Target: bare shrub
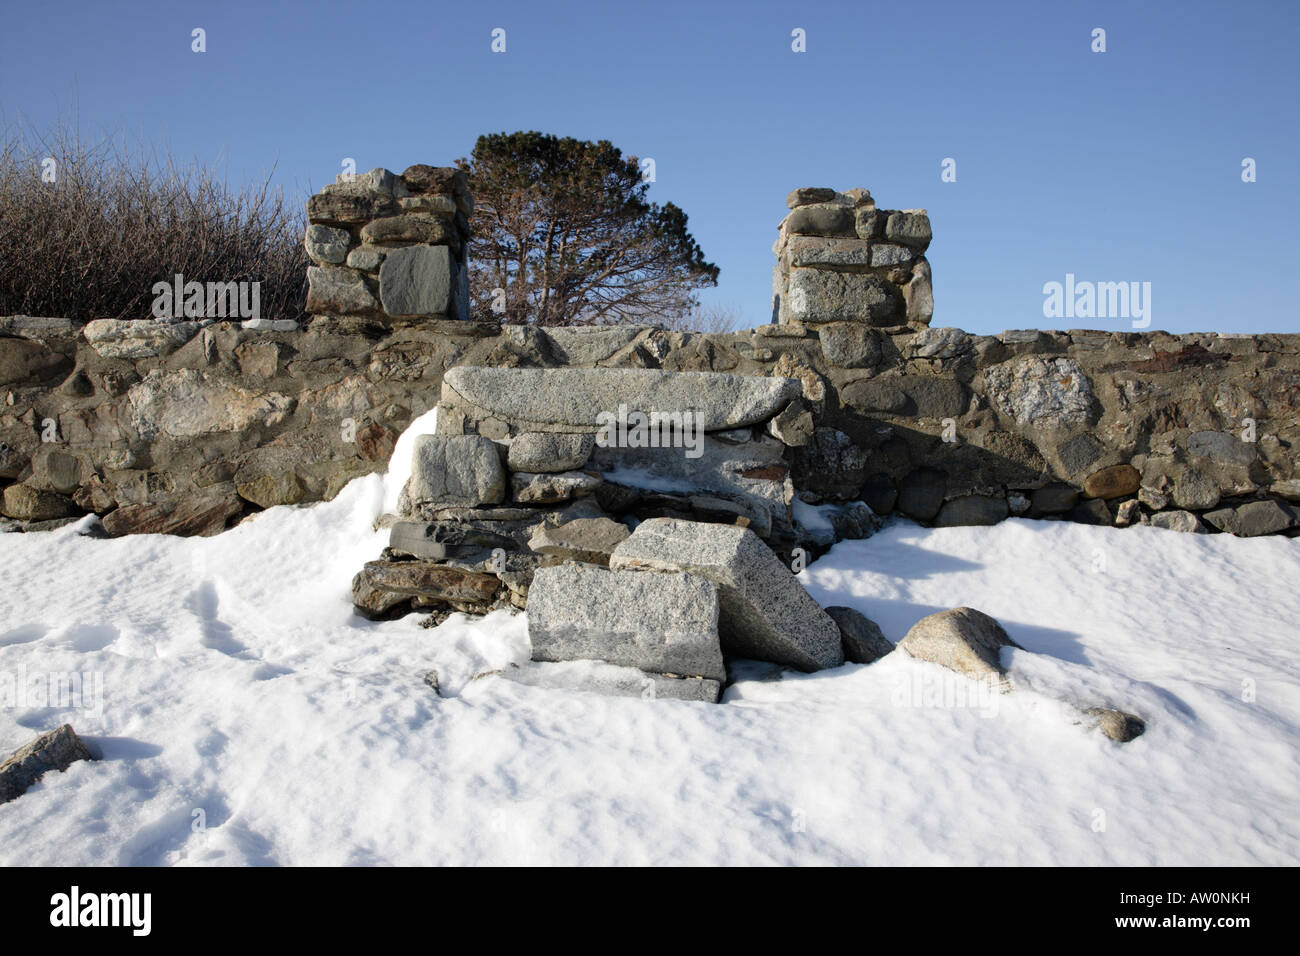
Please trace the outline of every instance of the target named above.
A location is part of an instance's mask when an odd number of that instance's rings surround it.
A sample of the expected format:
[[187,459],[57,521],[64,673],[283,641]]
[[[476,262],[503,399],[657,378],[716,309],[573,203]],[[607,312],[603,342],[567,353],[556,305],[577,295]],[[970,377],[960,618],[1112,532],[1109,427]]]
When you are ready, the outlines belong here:
[[[133,151],[117,139],[89,143],[61,128],[48,136],[33,135],[29,129],[10,123],[0,141],[0,314],[59,316],[84,321],[96,318],[150,318],[154,284],[182,274],[187,281],[259,282],[262,317],[299,319],[305,315],[307,258],[303,246],[305,220],[300,202],[287,205],[282,192],[267,181],[233,190],[212,169],[195,162],[180,166],[169,156],[142,147]],[[52,158],[54,182],[42,180]]]

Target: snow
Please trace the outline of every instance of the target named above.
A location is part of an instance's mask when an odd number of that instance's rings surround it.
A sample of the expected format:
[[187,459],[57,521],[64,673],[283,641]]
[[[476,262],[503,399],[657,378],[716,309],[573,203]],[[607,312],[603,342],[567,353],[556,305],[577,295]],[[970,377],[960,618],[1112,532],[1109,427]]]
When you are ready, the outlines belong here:
[[[720,705],[572,693],[477,675],[527,660],[526,617],[499,611],[476,623],[459,614],[435,630],[421,629],[418,616],[374,624],[351,613],[349,579],[385,542],[371,526],[405,476],[358,478],[329,504],[271,509],[216,538],[85,538],[75,526],[44,534],[0,534],[0,753],[67,721],[103,756],[46,779],[0,811],[0,865],[617,863],[621,864],[1294,864],[1298,857],[1300,542],[1011,520],[990,528],[925,529],[893,520],[871,540],[841,543],[800,576],[817,600],[860,608],[897,641],[920,616],[964,603],[994,615],[1026,650],[1008,652],[1016,691],[1002,696],[897,652],[876,663],[804,675],[748,663]],[[1115,705],[1147,718],[1147,734],[1122,747],[1080,724],[1076,706]],[[48,703],[12,686],[44,686],[73,671],[88,675],[82,700]],[[408,461],[412,428],[393,460]],[[443,698],[423,682],[436,669]]]

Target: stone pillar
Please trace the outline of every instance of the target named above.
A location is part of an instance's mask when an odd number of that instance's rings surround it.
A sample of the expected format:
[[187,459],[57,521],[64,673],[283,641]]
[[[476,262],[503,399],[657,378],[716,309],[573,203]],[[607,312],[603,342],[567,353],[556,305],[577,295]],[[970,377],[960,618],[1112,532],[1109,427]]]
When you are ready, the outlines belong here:
[[931,240],[931,226],[925,210],[879,210],[867,189],[853,189],[843,193],[827,188],[798,188],[787,196],[787,207],[791,210],[779,226],[779,235],[773,250],[779,261],[774,269],[773,323],[813,325],[850,321],[881,327],[929,324],[933,310],[930,269],[924,253]]
[[343,176],[307,201],[308,225],[304,246],[314,265],[309,268],[308,312],[319,316],[398,320],[467,319],[469,315],[469,289],[465,258],[472,204],[465,173],[452,167],[433,167],[421,164],[409,167],[400,176],[380,167],[364,174]]

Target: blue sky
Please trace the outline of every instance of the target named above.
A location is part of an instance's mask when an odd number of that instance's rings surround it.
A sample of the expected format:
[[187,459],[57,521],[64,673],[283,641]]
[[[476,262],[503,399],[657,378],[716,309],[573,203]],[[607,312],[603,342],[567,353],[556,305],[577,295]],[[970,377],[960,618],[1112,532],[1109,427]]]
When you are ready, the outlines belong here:
[[[1127,329],[1128,319],[1047,320],[1042,285],[1073,273],[1078,280],[1151,282],[1151,328],[1175,331],[1300,331],[1300,186],[1297,94],[1300,90],[1300,4],[1293,2],[865,2],[441,3],[97,2],[9,5],[0,39],[0,117],[45,126],[76,115],[84,134],[125,133],[223,167],[232,181],[263,177],[276,163],[276,180],[302,198],[332,179],[348,156],[362,169],[448,163],[469,153],[479,133],[530,129],[610,142],[657,164],[651,198],[681,205],[707,257],[721,267],[720,283],[704,299],[735,308],[746,326],[768,321],[773,242],[787,192],[798,185],[867,186],[883,208],[928,208],[936,237],[930,251],[936,302],[935,324],[981,332],[1064,325]],[[207,53],[190,52],[192,28],[207,30]],[[506,29],[506,53],[491,53],[491,30]],[[941,161],[956,159],[957,182],[940,182]],[[1241,182],[1244,157],[1257,160],[1257,182]],[[806,30],[806,53],[790,50],[794,28]],[[1106,53],[1089,49],[1097,26],[1106,30]]]

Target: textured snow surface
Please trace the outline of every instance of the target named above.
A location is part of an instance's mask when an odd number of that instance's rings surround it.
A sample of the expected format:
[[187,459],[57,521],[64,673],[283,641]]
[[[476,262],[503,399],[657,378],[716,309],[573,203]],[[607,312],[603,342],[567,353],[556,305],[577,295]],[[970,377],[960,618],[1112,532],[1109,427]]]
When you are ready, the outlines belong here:
[[[214,539],[89,539],[74,526],[48,534],[0,534],[0,751],[6,753],[60,723],[70,722],[104,758],[54,774],[0,811],[0,864],[469,864],[474,863],[1295,864],[1300,853],[1300,689],[1300,542],[1009,520],[995,527],[927,530],[896,522],[868,541],[841,543],[800,577],[817,600],[862,609],[896,642],[920,616],[962,604],[992,613],[1027,651],[1007,652],[1017,690],[999,697],[898,651],[875,664],[804,675],[743,663],[721,706],[568,693],[475,675],[528,659],[526,617],[499,612],[475,623],[460,615],[429,631],[414,617],[374,624],[351,613],[349,580],[386,542],[370,525],[406,476],[359,478],[327,505],[272,509]],[[1146,735],[1122,747],[1085,728],[1072,704],[1121,706],[1147,719]],[[72,672],[86,675],[82,700],[50,703],[29,690]],[[443,698],[422,681],[436,669]]]

